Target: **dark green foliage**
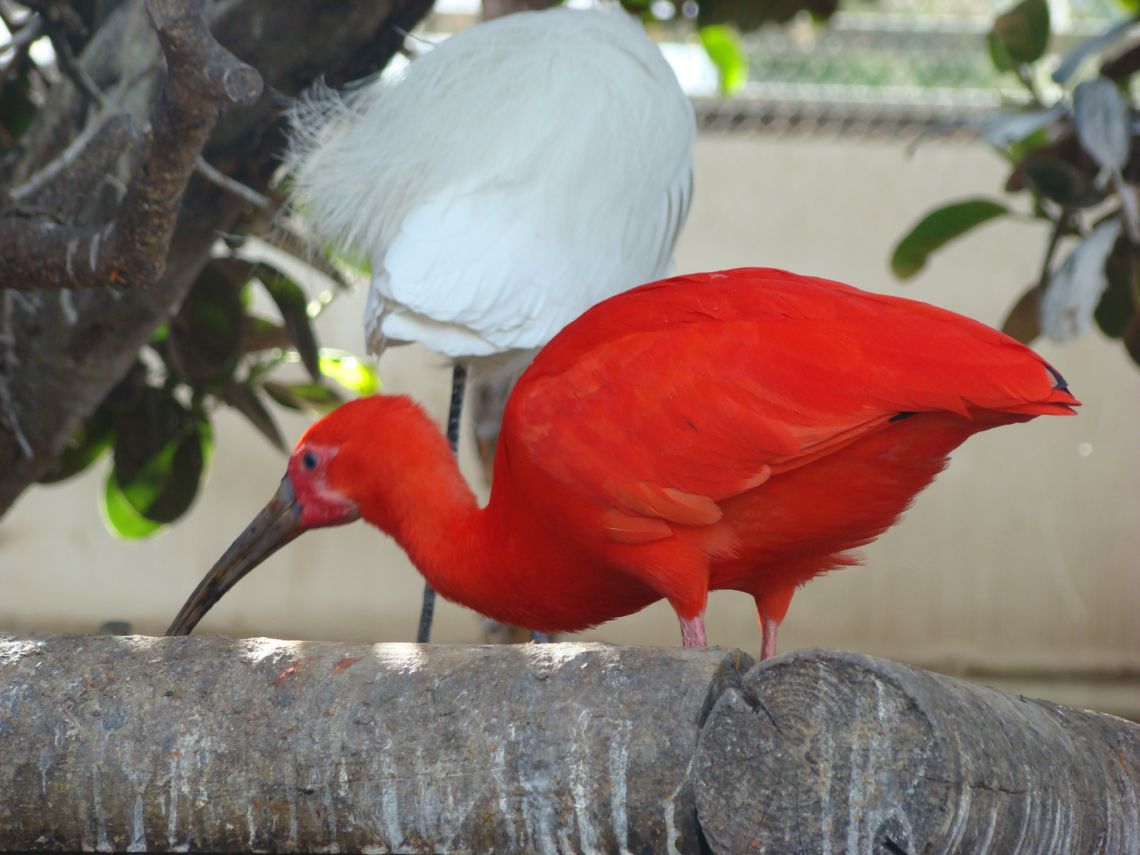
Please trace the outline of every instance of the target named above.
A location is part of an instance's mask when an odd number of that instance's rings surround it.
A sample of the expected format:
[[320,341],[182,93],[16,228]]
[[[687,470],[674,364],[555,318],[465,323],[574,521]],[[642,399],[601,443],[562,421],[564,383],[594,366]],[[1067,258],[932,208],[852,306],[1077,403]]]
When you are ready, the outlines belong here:
[[897,245],[891,259],[892,270],[899,278],[908,278],[919,272],[925,265],[930,254],[952,240],[980,225],[1010,212],[1005,205],[986,199],[971,199],[949,204],[926,215]]
[[[1049,45],[1049,15],[1045,0],[1025,0],[997,17],[987,42],[995,68],[1017,75],[1029,97],[1021,109],[1008,110],[971,123],[1012,168],[1004,187],[1007,193],[1026,196],[1024,220],[1046,223],[1051,231],[1044,260],[1033,260],[1025,276],[1036,280],[1008,313],[1003,330],[1025,342],[1042,333],[1063,341],[1093,325],[1110,339],[1120,340],[1133,360],[1140,364],[1140,203],[1136,198],[1140,177],[1140,140],[1132,104],[1133,75],[1140,71],[1140,47],[1126,42],[1136,19],[1118,23],[1073,48],[1053,70],[1052,79],[1061,89],[1049,103],[1035,82],[1044,79],[1038,68]],[[920,271],[930,252],[1009,209],[978,207],[980,200],[944,206],[928,214],[900,240],[891,259],[892,270],[902,279]]]
[[[235,257],[215,258],[203,269],[179,312],[155,335],[148,349],[154,358],[145,356],[84,424],[42,483],[56,482],[78,474],[112,448],[112,465],[105,482],[103,511],[110,528],[124,538],[151,536],[188,511],[203,481],[213,442],[211,415],[220,406],[229,406],[241,413],[281,452],[287,447],[267,401],[308,413],[324,413],[346,400],[327,383],[330,379],[352,392],[369,395],[380,387],[373,368],[340,351],[321,352],[313,332],[306,294],[294,280],[271,266]],[[279,323],[252,312],[251,290],[264,287],[282,315]],[[311,378],[301,381],[271,380],[294,363],[303,363]]]

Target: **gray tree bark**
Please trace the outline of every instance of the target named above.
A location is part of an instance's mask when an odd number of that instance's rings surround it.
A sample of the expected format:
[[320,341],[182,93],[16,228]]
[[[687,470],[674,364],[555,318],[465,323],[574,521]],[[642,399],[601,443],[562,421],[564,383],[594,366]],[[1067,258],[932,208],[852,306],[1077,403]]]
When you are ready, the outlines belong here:
[[860,654],[799,651],[763,663],[722,696],[703,728],[694,768],[700,825],[714,851],[740,853],[993,853],[997,854],[1140,853],[1140,726],[1108,715],[1072,710]]
[[461,852],[697,852],[694,798],[687,774],[701,721],[724,688],[737,683],[751,660],[737,651],[623,648],[594,644],[522,645],[467,648],[394,644],[370,646],[196,637],[161,639],[101,636],[0,641],[0,849],[166,849],[336,851]]
[[[75,290],[3,291],[0,300],[0,515],[47,469],[79,425],[124,375],[155,329],[176,310],[208,258],[210,246],[248,210],[246,200],[196,176],[182,195],[175,230],[162,264],[121,281],[107,249],[106,224],[137,225],[153,214],[152,197],[129,192],[119,199],[116,182],[130,187],[148,152],[160,158],[174,149],[130,143],[130,128],[151,128],[155,135],[196,137],[201,121],[162,130],[157,99],[166,64],[141,0],[130,0],[110,17],[79,59],[82,67],[105,94],[109,108],[99,112],[75,86],[60,85],[22,141],[26,153],[0,180],[5,187],[36,190],[32,210],[25,210],[32,193],[9,199],[0,233],[10,284],[27,283],[28,273],[41,260],[51,268],[43,283],[59,285],[83,266],[90,270]],[[261,73],[267,92],[252,105],[229,113],[218,122],[207,144],[176,145],[179,162],[198,149],[219,172],[256,190],[265,190],[278,163],[283,142],[281,111],[285,101],[323,74],[335,86],[382,68],[403,43],[403,37],[431,7],[431,0],[350,0],[334,4],[313,0],[229,0],[206,6],[210,28],[220,44]],[[54,218],[64,227],[84,231],[73,254],[44,226]],[[68,193],[53,192],[44,169],[57,158],[65,161]],[[21,251],[20,227],[56,249],[47,258]],[[170,199],[164,175],[151,176],[163,195]],[[107,167],[119,180],[102,180]],[[110,112],[110,130],[99,131]],[[86,147],[67,149],[76,139]],[[209,77],[209,68],[190,69]],[[159,8],[170,0],[151,0]]]
[[0,638],[0,849],[163,849],[440,852],[789,853],[1134,853],[1140,850],[1140,725],[1016,697],[857,654],[802,650],[756,666],[740,651],[633,648],[586,644],[456,647],[210,638],[76,637]]

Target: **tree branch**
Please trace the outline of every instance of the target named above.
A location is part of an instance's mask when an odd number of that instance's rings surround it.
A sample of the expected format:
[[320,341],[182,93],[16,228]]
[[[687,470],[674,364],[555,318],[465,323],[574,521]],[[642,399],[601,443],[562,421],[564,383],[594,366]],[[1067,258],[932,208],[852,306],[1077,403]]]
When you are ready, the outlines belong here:
[[219,45],[210,33],[197,0],[148,0],[147,8],[166,59],[167,77],[153,112],[151,130],[115,219],[103,225],[76,227],[63,225],[55,217],[27,216],[20,210],[8,211],[0,220],[0,279],[5,287],[24,290],[92,287],[145,288],[153,284],[162,273],[185,187],[221,110],[254,103],[263,87],[258,73]]
[[766,853],[991,852],[1015,855],[1136,852],[1140,845],[1140,725],[1011,695],[872,657],[805,649],[754,666],[740,650],[619,647],[582,643],[480,647],[186,638],[92,636],[0,638],[0,850],[98,850],[485,852]]
[[[184,191],[176,228],[165,255],[165,271],[149,288],[7,291],[9,323],[0,335],[0,515],[50,465],[77,428],[128,370],[156,327],[177,309],[208,259],[218,236],[233,231],[249,209],[247,202],[207,181],[193,179]],[[207,5],[214,37],[230,52],[263,71],[267,87],[291,99],[320,75],[334,85],[369,75],[383,67],[404,41],[398,31],[412,28],[430,8],[432,0],[348,0],[333,5],[322,0],[231,0]],[[155,101],[163,64],[143,3],[131,0],[112,11],[85,48],[79,60],[118,107],[143,127]],[[264,192],[280,163],[285,128],[277,101],[262,97],[252,106],[224,114],[202,152],[180,148],[178,168],[190,172],[200,153],[213,168],[256,192]],[[48,101],[22,139],[23,155],[9,171],[14,185],[24,181],[57,157],[85,125],[89,102],[72,86],[53,88]],[[82,202],[84,224],[94,229],[119,220],[127,200],[107,211],[94,198]],[[136,177],[145,170],[139,165],[144,147],[158,163],[164,154],[149,151],[159,130],[153,123],[148,145],[126,149],[124,156]],[[66,279],[66,240],[54,241],[56,279]],[[67,228],[38,209],[24,212],[25,220]],[[77,243],[71,264],[87,266],[90,246]],[[169,214],[169,206],[158,192],[158,210],[138,210],[136,216]],[[176,132],[193,134],[201,141],[209,131],[194,122]],[[100,238],[98,263],[106,264],[107,238]],[[215,81],[207,64],[188,71]],[[21,432],[33,453],[27,457]],[[222,78],[221,89],[235,81]]]

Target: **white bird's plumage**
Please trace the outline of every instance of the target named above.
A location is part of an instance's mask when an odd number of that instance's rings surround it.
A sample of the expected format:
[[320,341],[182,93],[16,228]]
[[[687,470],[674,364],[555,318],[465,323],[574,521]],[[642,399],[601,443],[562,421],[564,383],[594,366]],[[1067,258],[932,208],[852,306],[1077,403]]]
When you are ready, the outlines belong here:
[[371,256],[373,276],[366,327],[369,348],[379,352],[388,343],[417,341],[457,359],[539,347],[589,306],[615,293],[665,275],[690,204],[695,126],[692,109],[663,56],[638,23],[618,10],[558,9],[510,15],[461,32],[412,62],[397,82],[379,82],[343,98],[326,90],[311,97],[296,115],[292,158],[299,207],[323,237]]

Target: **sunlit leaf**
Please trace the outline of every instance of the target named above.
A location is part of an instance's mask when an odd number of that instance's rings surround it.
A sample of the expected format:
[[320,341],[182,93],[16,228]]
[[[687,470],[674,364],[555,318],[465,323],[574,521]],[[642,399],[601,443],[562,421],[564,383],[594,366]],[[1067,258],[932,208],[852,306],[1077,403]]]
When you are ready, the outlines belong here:
[[197,493],[206,461],[207,447],[211,435],[203,420],[195,417],[167,390],[149,387],[144,389],[135,408],[121,414],[116,423],[113,477],[116,503],[126,502],[137,515],[158,523],[168,523],[178,518],[188,509]]
[[699,28],[700,39],[710,59],[718,70],[722,94],[730,95],[740,90],[746,83],[748,76],[748,59],[739,36],[731,27],[723,25],[710,25]]
[[334,380],[346,389],[360,396],[372,395],[380,391],[381,385],[379,377],[370,364],[351,355],[323,348],[320,358],[320,373]]
[[1001,328],[1004,333],[1026,344],[1032,343],[1041,333],[1040,314],[1040,289],[1035,285],[1024,293],[1010,311],[1005,319]]
[[[145,508],[144,516],[157,522],[170,523],[181,517],[191,506],[201,484],[205,461],[201,438],[196,428],[192,433],[173,446],[173,451],[168,464],[161,457],[163,468],[155,468],[153,479],[160,484],[161,489]],[[129,490],[124,487],[124,494],[131,498]]]
[[1105,263],[1121,232],[1121,221],[1114,219],[1103,223],[1085,237],[1051,276],[1041,300],[1041,326],[1046,335],[1059,342],[1068,341],[1086,332],[1092,326],[1094,310],[1107,286]]
[[119,537],[126,539],[138,539],[152,535],[164,528],[163,524],[145,518],[134,509],[124,496],[115,478],[113,469],[107,476],[105,481],[102,506],[104,520],[110,530]]
[[912,277],[924,267],[931,253],[973,229],[995,218],[1009,213],[1009,209],[1003,204],[983,198],[977,198],[952,203],[928,213],[900,241],[892,254],[891,265],[894,275],[904,279]]
[[1047,48],[1050,34],[1050,20],[1047,0],[1024,0],[995,19],[992,36],[1013,62],[1027,64],[1035,62],[1043,56]]
[[1073,119],[1079,141],[1084,148],[1100,166],[1118,172],[1123,169],[1128,159],[1131,144],[1130,107],[1115,84],[1103,77],[1082,82],[1073,92]]
[[280,405],[289,409],[321,415],[327,413],[344,403],[343,398],[333,390],[323,385],[313,383],[283,384],[270,381],[264,383],[262,387],[267,394]]
[[316,382],[320,380],[319,354],[315,336],[307,310],[309,300],[302,288],[294,281],[280,272],[262,265],[258,272],[258,276],[281,313],[283,321],[307,371]]
[[152,459],[159,454],[173,441],[177,441],[193,429],[193,418],[187,409],[167,390],[148,386],[141,390],[131,408],[121,413],[116,422],[116,438],[114,448],[114,465],[120,485],[124,486],[136,479]]

